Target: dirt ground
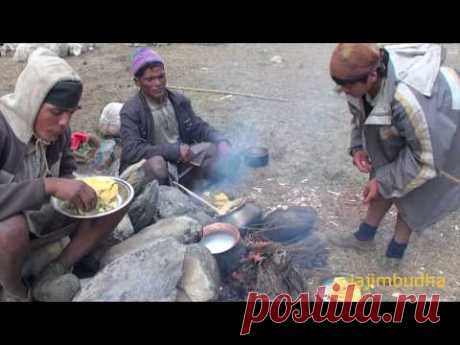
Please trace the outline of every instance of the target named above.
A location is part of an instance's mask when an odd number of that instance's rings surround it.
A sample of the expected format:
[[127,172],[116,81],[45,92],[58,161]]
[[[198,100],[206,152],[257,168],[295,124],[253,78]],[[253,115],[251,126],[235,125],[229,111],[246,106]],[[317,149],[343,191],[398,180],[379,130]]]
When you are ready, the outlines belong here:
[[[334,44],[171,44],[155,48],[166,59],[168,86],[225,90],[286,99],[286,102],[220,94],[183,91],[191,100],[196,112],[216,127],[229,134],[238,150],[253,145],[267,146],[270,151],[270,164],[266,168],[248,171],[240,181],[237,189],[240,193],[251,197],[266,211],[279,207],[297,205],[311,206],[317,210],[320,220],[318,235],[323,238],[355,230],[366,212],[360,197],[366,178],[354,168],[347,153],[350,117],[343,96],[335,93],[333,84],[328,75],[328,62]],[[390,276],[394,273],[402,277],[419,277],[424,274],[445,278],[445,288],[377,287],[372,291],[383,293],[390,301],[396,293],[440,292],[443,300],[460,300],[460,212],[455,213],[420,235],[414,233],[399,271],[391,272],[384,269],[381,263],[387,245],[392,236],[395,214],[394,210],[383,222],[377,236],[378,248],[374,253],[359,254],[354,251],[331,248],[330,265],[332,270],[359,277]],[[107,103],[116,101],[123,102],[136,91],[129,73],[130,56],[135,49],[127,44],[99,44],[95,50],[79,57],[70,57],[66,60],[78,71],[84,82],[83,109],[72,119],[72,129],[95,132],[100,112]],[[0,95],[11,92],[23,65],[15,62],[10,58],[0,58]],[[460,68],[460,44],[448,44],[448,61],[452,67]],[[275,56],[281,56],[281,62],[270,61]]]

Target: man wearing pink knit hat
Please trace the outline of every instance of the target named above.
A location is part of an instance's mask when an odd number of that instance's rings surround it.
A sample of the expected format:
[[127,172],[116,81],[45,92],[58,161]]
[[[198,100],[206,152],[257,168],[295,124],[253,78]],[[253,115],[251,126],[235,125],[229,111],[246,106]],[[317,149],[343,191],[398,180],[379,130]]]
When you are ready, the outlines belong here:
[[129,167],[137,166],[141,161],[142,171],[147,181],[155,179],[161,184],[168,184],[172,181],[180,182],[190,187],[198,180],[219,180],[223,178],[223,164],[230,156],[231,144],[221,133],[196,115],[189,100],[184,96],[170,90],[166,87],[166,75],[164,62],[160,55],[151,49],[147,48],[139,48],[134,54],[131,66],[131,72],[140,91],[133,97],[127,101],[120,112],[121,126],[122,153],[120,171],[125,171]]

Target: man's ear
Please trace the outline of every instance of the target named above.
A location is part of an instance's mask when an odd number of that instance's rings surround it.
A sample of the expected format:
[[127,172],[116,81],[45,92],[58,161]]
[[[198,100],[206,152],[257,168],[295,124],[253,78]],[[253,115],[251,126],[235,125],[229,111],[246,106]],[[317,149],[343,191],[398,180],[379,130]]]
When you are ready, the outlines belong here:
[[372,83],[376,82],[378,79],[378,74],[377,70],[374,70],[369,73],[369,77],[368,77],[371,82]]

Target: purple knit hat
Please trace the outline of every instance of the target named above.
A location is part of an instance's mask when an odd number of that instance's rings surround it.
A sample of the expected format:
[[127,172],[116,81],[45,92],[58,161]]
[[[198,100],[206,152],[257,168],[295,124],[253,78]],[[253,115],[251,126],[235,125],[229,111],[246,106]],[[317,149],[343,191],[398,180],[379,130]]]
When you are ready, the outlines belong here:
[[151,49],[149,48],[140,48],[135,51],[135,52],[132,59],[131,71],[134,76],[145,64],[154,62],[158,62],[164,65],[164,62],[160,55]]

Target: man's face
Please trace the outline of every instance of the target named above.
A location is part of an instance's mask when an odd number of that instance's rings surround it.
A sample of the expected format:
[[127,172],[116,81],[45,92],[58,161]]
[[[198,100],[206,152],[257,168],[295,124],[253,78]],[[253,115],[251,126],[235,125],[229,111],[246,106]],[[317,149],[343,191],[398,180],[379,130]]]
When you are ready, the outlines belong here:
[[364,82],[359,82],[351,83],[347,83],[341,86],[342,90],[348,95],[359,98],[363,96],[368,92],[370,88],[368,84],[368,81]]
[[164,66],[160,65],[155,67],[147,68],[142,76],[138,79],[136,79],[136,83],[141,89],[144,94],[157,101],[161,101],[166,93],[166,76]]
[[363,96],[371,91],[375,88],[378,81],[378,76],[377,72],[373,71],[369,73],[369,74],[362,78],[352,82],[345,82],[341,79],[333,76],[333,78],[340,87],[342,91],[349,95],[354,97],[359,98]]
[[49,142],[53,142],[57,140],[60,135],[64,134],[65,130],[69,125],[71,118],[73,114],[79,108],[71,109],[61,109],[54,106],[48,103],[43,103],[39,111],[34,124],[34,131],[36,135],[41,139],[45,140]]

